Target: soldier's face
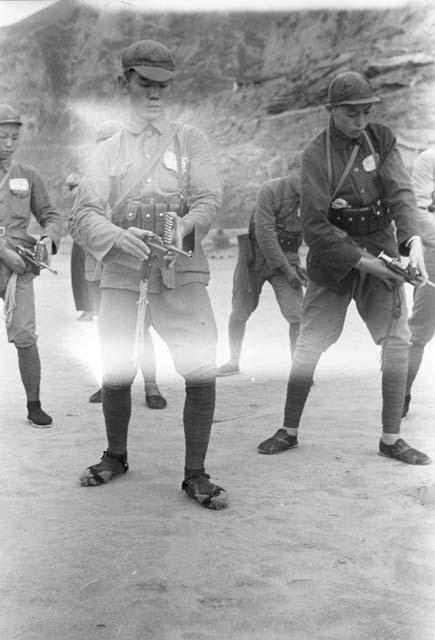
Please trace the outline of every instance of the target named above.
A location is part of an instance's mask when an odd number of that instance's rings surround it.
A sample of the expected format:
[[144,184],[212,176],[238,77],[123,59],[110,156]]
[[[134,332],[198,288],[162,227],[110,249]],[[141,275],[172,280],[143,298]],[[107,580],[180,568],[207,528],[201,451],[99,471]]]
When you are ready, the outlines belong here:
[[148,120],[154,120],[160,117],[165,111],[165,100],[170,85],[170,81],[162,82],[153,81],[143,77],[133,70],[130,73],[126,82],[127,91],[132,109],[140,116]]
[[12,157],[16,150],[18,145],[20,130],[20,125],[13,123],[8,124],[0,124],[0,161],[3,162],[8,159]]
[[357,138],[365,128],[369,120],[372,107],[372,104],[366,105],[341,105],[336,107],[332,107],[332,115],[336,128],[345,135],[350,138]]

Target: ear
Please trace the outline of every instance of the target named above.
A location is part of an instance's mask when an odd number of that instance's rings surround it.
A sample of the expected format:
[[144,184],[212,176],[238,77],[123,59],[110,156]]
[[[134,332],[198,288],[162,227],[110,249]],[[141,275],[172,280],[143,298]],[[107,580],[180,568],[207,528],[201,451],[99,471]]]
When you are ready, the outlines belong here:
[[128,95],[129,91],[128,82],[127,78],[123,75],[122,76],[118,76],[117,80],[118,82],[118,86],[120,90],[123,95]]

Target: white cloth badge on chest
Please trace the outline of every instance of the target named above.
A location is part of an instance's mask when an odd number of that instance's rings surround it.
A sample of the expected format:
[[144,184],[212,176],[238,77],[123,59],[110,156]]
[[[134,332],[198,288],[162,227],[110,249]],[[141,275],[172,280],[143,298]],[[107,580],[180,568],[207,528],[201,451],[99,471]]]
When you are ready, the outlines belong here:
[[373,155],[371,154],[363,159],[362,165],[365,171],[367,172],[374,171],[376,168],[376,161]]
[[29,181],[25,178],[11,178],[9,181],[9,187],[10,191],[16,195],[23,197],[27,196],[29,193]]
[[[163,159],[163,163],[166,168],[175,172],[177,172],[177,157],[175,152],[167,150],[164,154]],[[186,156],[181,156],[181,167],[183,175],[186,172],[188,159]]]

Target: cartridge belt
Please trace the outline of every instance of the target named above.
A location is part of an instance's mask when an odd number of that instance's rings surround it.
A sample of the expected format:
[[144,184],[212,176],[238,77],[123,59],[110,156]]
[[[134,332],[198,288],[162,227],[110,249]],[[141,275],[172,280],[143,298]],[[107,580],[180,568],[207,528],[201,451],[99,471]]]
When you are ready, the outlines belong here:
[[366,207],[356,208],[348,207],[336,209],[331,207],[329,210],[329,219],[331,223],[343,230],[350,235],[359,236],[368,235],[384,229],[391,223],[392,218],[388,207],[380,200],[375,203]]

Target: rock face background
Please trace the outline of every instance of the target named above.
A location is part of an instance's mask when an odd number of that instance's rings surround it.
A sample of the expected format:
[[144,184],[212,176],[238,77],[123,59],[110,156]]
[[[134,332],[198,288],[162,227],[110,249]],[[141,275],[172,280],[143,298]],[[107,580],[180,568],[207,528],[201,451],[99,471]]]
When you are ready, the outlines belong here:
[[[0,87],[2,99],[18,106],[27,120],[20,157],[38,166],[51,188],[59,197],[64,176],[71,171],[83,171],[92,148],[94,126],[104,118],[124,118],[125,106],[117,91],[120,50],[134,40],[150,37],[167,43],[175,53],[178,67],[174,84],[172,116],[198,124],[210,136],[224,192],[221,225],[243,227],[253,207],[257,186],[268,177],[285,173],[287,163],[327,122],[323,107],[330,78],[341,70],[354,69],[368,74],[384,99],[373,116],[391,126],[410,154],[435,140],[435,8],[427,1],[387,10],[312,11],[281,13],[232,12],[192,13],[147,13],[130,10],[127,3],[105,3],[106,8],[77,0],[62,0],[15,25],[0,29]],[[108,11],[107,6],[117,5],[120,11]]]

